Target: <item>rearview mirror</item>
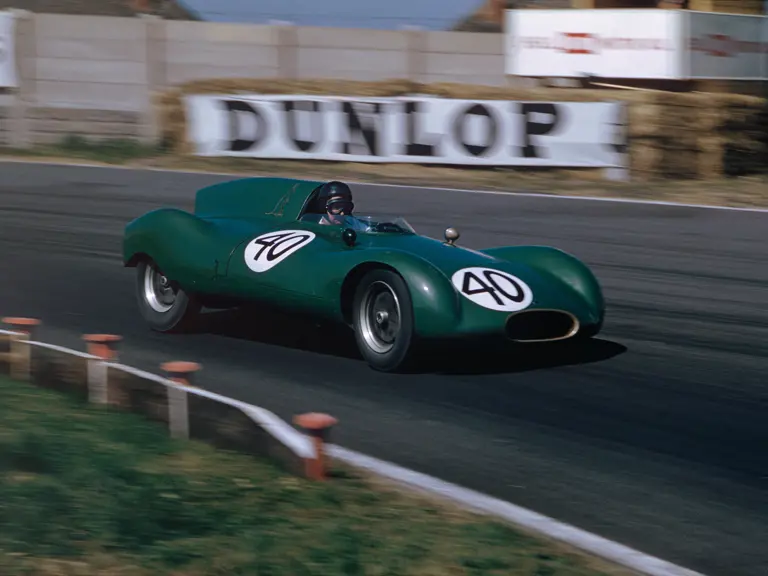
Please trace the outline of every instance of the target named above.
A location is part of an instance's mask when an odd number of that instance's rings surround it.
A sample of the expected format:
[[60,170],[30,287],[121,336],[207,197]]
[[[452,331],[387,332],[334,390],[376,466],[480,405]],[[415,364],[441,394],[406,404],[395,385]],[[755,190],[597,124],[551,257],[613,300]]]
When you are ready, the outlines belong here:
[[355,244],[357,236],[355,230],[348,228],[343,231],[342,236],[343,241],[346,245],[351,247]]

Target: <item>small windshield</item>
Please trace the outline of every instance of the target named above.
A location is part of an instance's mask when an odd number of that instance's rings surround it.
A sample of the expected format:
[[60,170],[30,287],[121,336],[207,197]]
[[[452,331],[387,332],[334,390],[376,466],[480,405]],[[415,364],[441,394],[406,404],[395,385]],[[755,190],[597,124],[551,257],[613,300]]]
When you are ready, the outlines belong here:
[[349,218],[350,220],[354,219],[366,226],[365,232],[380,233],[409,233],[416,234],[415,230],[404,218],[400,217],[354,216],[344,216],[345,219]]
[[[404,218],[397,216],[392,217],[386,216],[367,216],[345,215],[339,215],[333,217],[332,225],[338,226],[342,228],[350,228],[358,232],[373,233],[385,233],[416,234],[415,230]],[[325,216],[313,214],[307,214],[301,219],[319,222]]]

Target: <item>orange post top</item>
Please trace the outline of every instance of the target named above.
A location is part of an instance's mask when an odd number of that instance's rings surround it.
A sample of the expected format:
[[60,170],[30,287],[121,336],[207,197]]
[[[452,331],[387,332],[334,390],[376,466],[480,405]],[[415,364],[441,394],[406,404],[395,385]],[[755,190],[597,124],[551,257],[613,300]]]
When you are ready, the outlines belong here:
[[83,340],[90,343],[97,343],[102,344],[118,342],[122,340],[122,336],[117,335],[105,334],[87,334],[82,336]]
[[306,413],[294,417],[294,423],[303,428],[309,430],[323,430],[332,427],[338,423],[337,419],[327,414],[321,413]]
[[1,319],[3,323],[16,326],[37,326],[41,324],[40,320],[32,318],[16,317],[5,317]]
[[171,361],[161,365],[161,368],[165,371],[170,373],[179,374],[192,373],[201,370],[202,366],[198,363],[182,361]]

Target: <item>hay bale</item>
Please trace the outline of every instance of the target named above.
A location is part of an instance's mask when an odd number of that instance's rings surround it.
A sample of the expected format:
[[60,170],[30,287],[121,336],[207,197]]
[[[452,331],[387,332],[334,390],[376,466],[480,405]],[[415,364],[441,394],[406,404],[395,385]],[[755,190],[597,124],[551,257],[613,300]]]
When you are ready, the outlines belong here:
[[633,141],[630,150],[629,168],[634,179],[643,180],[651,179],[658,174],[658,168],[661,163],[662,153],[655,145],[655,143],[644,140]]

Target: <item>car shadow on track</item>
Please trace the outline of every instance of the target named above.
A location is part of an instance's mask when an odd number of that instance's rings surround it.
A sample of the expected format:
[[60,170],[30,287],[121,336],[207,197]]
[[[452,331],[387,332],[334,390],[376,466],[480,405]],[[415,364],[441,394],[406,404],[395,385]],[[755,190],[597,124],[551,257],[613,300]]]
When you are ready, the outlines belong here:
[[200,327],[194,332],[205,333],[283,347],[297,349],[350,359],[361,359],[355,343],[353,332],[347,326],[322,323],[313,318],[298,314],[293,314],[255,305],[224,310],[207,310],[201,316]]
[[[432,343],[420,349],[413,364],[404,372],[413,374],[475,375],[513,373],[605,361],[628,350],[625,346],[605,339],[594,338],[581,343],[561,342],[519,345],[505,342],[452,342]],[[200,327],[195,332],[216,335],[300,350],[364,362],[355,343],[354,335],[350,327],[329,323],[319,323],[316,319],[257,306],[250,306],[233,309],[208,311],[202,315]]]
[[608,360],[628,351],[624,345],[605,339],[597,337],[581,342],[561,342],[526,344],[516,344],[505,342],[448,344],[434,353],[425,352],[425,359],[420,367],[414,368],[413,372],[453,375],[475,375],[508,374],[555,368],[562,366],[589,364]]

